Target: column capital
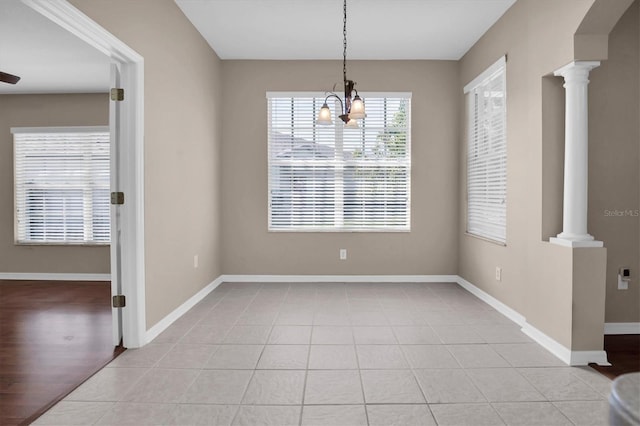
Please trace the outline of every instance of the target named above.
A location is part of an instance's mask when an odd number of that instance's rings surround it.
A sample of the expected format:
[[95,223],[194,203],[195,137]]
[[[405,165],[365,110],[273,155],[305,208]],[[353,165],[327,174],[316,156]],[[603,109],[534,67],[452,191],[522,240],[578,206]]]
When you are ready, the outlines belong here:
[[554,76],[562,76],[566,80],[574,78],[587,78],[591,70],[597,67],[601,64],[600,61],[574,61],[554,71]]

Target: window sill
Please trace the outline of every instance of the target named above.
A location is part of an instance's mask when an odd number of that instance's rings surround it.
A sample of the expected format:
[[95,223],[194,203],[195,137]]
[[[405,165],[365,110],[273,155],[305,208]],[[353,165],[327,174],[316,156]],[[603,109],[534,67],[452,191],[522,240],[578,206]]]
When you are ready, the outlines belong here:
[[467,232],[465,232],[464,235],[470,237],[499,246],[505,247],[508,245],[504,242],[501,242],[485,237],[477,235]]
[[319,229],[268,229],[268,233],[409,233],[412,231],[409,229]]
[[33,246],[66,247],[109,247],[111,243],[76,243],[54,242],[14,242],[14,246],[21,246],[26,247]]

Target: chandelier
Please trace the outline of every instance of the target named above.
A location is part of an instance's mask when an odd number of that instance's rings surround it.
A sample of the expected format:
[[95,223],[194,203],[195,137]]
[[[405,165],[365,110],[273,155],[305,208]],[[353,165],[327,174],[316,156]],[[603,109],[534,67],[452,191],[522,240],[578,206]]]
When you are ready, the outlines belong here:
[[316,122],[321,125],[329,125],[333,124],[331,111],[327,103],[330,98],[334,98],[339,101],[341,110],[339,117],[347,127],[358,127],[356,120],[366,118],[364,100],[359,96],[355,87],[356,83],[352,80],[347,79],[346,65],[347,45],[347,9],[346,0],[344,0],[343,7],[343,73],[344,95],[344,102],[335,92],[326,92],[328,93],[320,110]]

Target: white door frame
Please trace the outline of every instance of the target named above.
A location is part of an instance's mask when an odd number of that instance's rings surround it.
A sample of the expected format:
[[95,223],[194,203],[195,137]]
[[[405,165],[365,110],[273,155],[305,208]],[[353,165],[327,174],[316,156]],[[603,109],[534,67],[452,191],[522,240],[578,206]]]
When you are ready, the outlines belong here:
[[[143,107],[144,95],[144,58],[65,0],[22,0],[22,2],[106,55],[120,65],[122,87],[125,91],[125,100],[121,103],[120,140],[120,161],[119,178],[121,189],[125,194],[125,203],[121,209],[122,232],[121,246],[122,254],[121,272],[123,293],[126,297],[126,306],[122,311],[123,343],[125,347],[132,348],[140,347],[146,344],[144,246],[144,164],[143,159],[144,123]],[[110,250],[113,257],[114,244]]]
[[[111,237],[110,244],[110,259],[111,295],[119,295],[123,294],[122,288],[121,265],[121,212],[124,205],[117,205],[111,205],[110,212],[110,233]],[[110,99],[109,104],[110,157],[110,187],[112,192],[117,191],[121,191],[119,170],[121,158],[120,149],[120,120],[121,101]],[[122,323],[123,313],[123,309],[112,307],[112,333],[114,346],[120,345],[123,341],[123,327]],[[120,64],[112,61],[110,73],[110,88],[121,88],[120,69]]]

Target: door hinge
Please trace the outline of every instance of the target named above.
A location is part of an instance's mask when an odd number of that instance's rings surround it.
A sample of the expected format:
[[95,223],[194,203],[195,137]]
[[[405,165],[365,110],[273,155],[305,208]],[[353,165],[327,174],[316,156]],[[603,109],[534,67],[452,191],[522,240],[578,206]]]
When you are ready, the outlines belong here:
[[115,308],[122,308],[126,306],[126,300],[124,295],[114,295],[112,298],[112,307]]
[[124,99],[124,89],[120,88],[112,88],[110,91],[110,96],[112,101],[123,101]]
[[120,205],[124,204],[124,193],[122,192],[111,192],[111,204],[114,205]]

